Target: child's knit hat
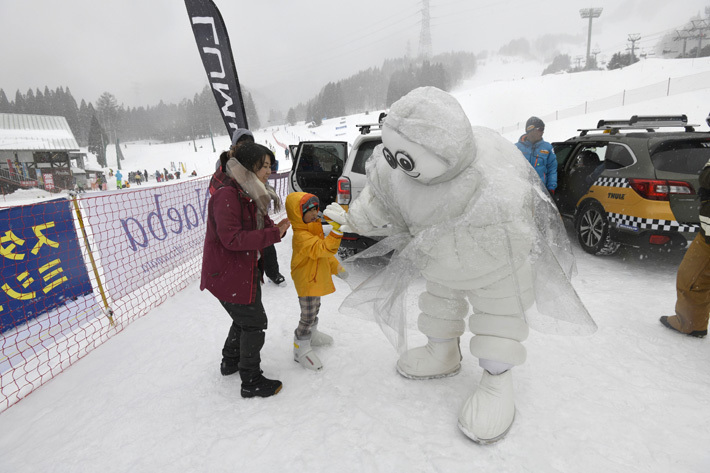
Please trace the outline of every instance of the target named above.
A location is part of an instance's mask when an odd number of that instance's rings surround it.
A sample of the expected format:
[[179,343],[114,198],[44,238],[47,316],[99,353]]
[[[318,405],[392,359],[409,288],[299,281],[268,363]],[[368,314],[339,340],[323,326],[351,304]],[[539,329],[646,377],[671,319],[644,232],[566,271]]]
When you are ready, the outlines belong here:
[[319,209],[319,201],[318,197],[312,194],[306,194],[301,198],[300,204],[302,216],[306,214],[305,213],[314,208]]

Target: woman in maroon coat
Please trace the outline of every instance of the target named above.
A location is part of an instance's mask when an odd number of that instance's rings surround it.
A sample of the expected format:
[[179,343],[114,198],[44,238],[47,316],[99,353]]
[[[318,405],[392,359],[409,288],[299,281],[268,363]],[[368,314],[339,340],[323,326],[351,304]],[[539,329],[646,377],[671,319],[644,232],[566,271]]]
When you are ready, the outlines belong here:
[[268,215],[268,208],[271,198],[259,177],[259,173],[270,173],[270,157],[256,144],[248,143],[233,151],[224,153],[220,158],[224,164],[223,169],[228,177],[214,192],[208,203],[208,216],[200,288],[209,290],[228,312],[233,322],[223,349],[222,374],[229,375],[239,371],[242,382],[241,397],[267,397],[278,393],[282,386],[281,381],[264,378],[260,369],[260,351],[264,343],[264,331],[267,327],[267,317],[261,301],[261,286],[263,267],[261,252],[263,248],[280,241],[290,225],[286,218],[275,225]]

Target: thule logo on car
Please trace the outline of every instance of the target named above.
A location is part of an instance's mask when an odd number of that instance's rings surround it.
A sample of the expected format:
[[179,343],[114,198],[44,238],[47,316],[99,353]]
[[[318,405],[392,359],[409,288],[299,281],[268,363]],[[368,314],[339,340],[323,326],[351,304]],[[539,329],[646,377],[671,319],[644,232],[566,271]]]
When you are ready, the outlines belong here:
[[620,200],[624,200],[625,196],[625,194],[613,193],[608,193],[608,198],[613,199]]

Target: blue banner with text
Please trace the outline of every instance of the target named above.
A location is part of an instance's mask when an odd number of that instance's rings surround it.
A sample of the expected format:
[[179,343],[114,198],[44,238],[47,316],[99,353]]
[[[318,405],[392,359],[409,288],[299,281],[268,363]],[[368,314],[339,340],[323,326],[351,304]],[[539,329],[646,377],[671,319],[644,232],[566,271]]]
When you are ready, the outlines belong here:
[[0,296],[0,333],[18,327],[33,319],[83,295],[91,293],[92,289],[86,266],[82,257],[73,220],[70,201],[63,199],[31,205],[21,206],[0,210],[0,261],[2,276]]

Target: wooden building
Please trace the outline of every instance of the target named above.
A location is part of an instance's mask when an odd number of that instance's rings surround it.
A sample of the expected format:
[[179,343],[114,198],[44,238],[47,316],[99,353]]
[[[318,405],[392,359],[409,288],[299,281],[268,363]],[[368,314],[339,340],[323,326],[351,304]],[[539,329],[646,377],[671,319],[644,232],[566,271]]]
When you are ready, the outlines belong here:
[[60,116],[54,116],[0,113],[0,183],[3,193],[9,193],[19,188],[39,187],[52,191],[74,188],[74,178],[71,171],[71,159],[81,150],[65,118]]

